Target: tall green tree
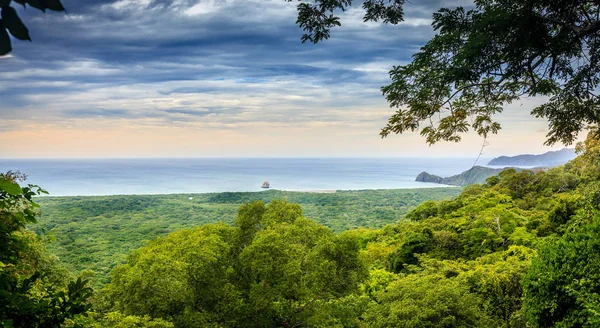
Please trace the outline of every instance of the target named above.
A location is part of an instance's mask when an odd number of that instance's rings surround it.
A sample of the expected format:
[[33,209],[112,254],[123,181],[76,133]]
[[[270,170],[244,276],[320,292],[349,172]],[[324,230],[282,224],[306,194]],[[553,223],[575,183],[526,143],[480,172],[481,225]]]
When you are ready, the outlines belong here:
[[597,327],[600,323],[600,256],[598,251],[600,247],[600,213],[598,185],[600,156],[600,138],[596,130],[592,130],[585,142],[579,146],[579,150],[584,152],[579,157],[565,168],[580,177],[579,193],[583,194],[576,199],[558,198],[554,205],[549,208],[548,215],[549,224],[562,226],[563,235],[546,240],[539,248],[537,256],[533,258],[532,265],[524,280],[524,308],[526,317],[531,327]]
[[75,281],[68,281],[68,274],[57,265],[56,258],[47,253],[41,239],[32,232],[26,229],[26,224],[35,223],[39,215],[39,207],[33,200],[33,196],[46,192],[32,184],[22,188],[17,182],[25,179],[24,175],[12,172],[0,175],[0,305],[0,327],[58,327],[78,315],[87,313],[92,290],[87,285],[87,281],[80,278]]
[[[390,71],[391,84],[383,87],[382,91],[391,106],[397,109],[381,132],[381,136],[410,131],[420,131],[430,145],[440,141],[461,141],[461,135],[471,129],[484,137],[499,131],[502,126],[493,118],[507,105],[523,97],[546,96],[548,100],[532,110],[531,115],[548,119],[549,129],[547,144],[559,142],[571,145],[578,133],[590,125],[600,123],[600,97],[598,90],[600,79],[600,2],[596,0],[475,0],[472,8],[442,8],[433,14],[433,27],[437,34],[414,55],[412,63],[395,67]],[[342,24],[338,14],[354,4],[352,0],[314,0],[299,4],[297,23],[306,33],[301,40],[316,43],[329,38],[331,29]],[[363,3],[365,21],[380,21],[391,24],[399,24],[403,19],[403,0],[368,0]]]
[[524,299],[526,315],[529,322],[533,327],[597,327],[600,323],[600,252],[600,217],[596,217],[595,222],[573,232],[567,233],[561,238],[549,241],[540,248],[538,257],[534,258],[531,269],[527,275],[524,284],[525,295]]
[[411,275],[397,280],[390,284],[386,290],[379,293],[376,298],[377,302],[372,303],[364,316],[369,327],[383,328],[388,327],[432,327],[486,327],[492,322],[479,307],[481,301],[477,295],[469,293],[468,286],[457,279],[447,278],[437,274],[428,275]]
[[366,276],[366,270],[359,258],[360,247],[355,237],[347,235],[337,236],[329,229],[303,217],[299,205],[276,200],[267,205],[258,201],[241,206],[234,226],[216,224],[181,230],[156,240],[132,253],[125,264],[117,267],[112,274],[112,281],[107,288],[108,314],[116,311],[122,313],[122,317],[133,316],[138,319],[147,317],[169,321],[177,327],[285,327],[338,325],[342,322],[357,322],[360,311],[350,310],[362,306],[363,302],[352,297],[352,293],[358,291],[359,284]]

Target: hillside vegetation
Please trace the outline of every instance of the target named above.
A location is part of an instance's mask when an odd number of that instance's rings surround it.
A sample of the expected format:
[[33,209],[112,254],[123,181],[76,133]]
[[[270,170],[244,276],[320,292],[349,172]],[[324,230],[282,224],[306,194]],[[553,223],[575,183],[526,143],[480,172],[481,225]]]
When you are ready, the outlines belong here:
[[[0,272],[13,286],[0,295],[9,312],[0,313],[0,322],[17,327],[28,327],[32,308],[49,320],[73,327],[442,327],[597,327],[600,322],[600,138],[593,130],[584,145],[578,146],[583,154],[564,166],[543,171],[507,170],[487,179],[486,184],[469,186],[453,199],[424,202],[406,215],[404,219],[379,229],[352,229],[337,233],[328,227],[308,218],[301,205],[285,200],[255,200],[241,204],[232,223],[209,223],[181,229],[156,238],[131,253],[111,271],[109,281],[90,298],[89,282],[81,278],[75,281],[67,274],[58,275],[58,262],[31,233],[19,227],[11,232],[8,245],[14,256],[4,259]],[[13,218],[21,217],[19,209],[24,209],[31,219],[35,205],[27,195],[19,206],[8,207]],[[3,181],[1,195],[21,199],[19,187]],[[90,211],[106,202],[99,198]],[[27,245],[36,245],[35,257]],[[136,200],[141,208],[154,208]],[[48,260],[32,261],[33,257]],[[58,199],[43,199],[49,203]]]
[[354,229],[336,235],[330,229],[304,217],[301,206],[284,201],[251,202],[242,206],[233,225],[211,224],[179,231],[153,241],[129,255],[125,264],[117,266],[102,294],[102,306],[94,316],[97,323],[110,322],[112,314],[165,321],[176,327],[526,327],[593,327],[599,323],[600,259],[597,250],[600,245],[599,187],[600,169],[600,142],[589,138],[586,153],[565,166],[540,172],[506,170],[481,185],[468,186],[459,196],[451,200],[425,202],[406,215],[406,219],[380,229]]
[[456,175],[448,177],[440,177],[426,172],[422,172],[416,177],[415,181],[422,182],[427,182],[434,183],[457,186],[465,186],[473,184],[481,184],[485,183],[486,179],[497,174],[509,168],[498,169],[479,166],[474,166],[468,170]]
[[459,188],[418,189],[339,191],[332,193],[291,192],[272,190],[260,192],[235,192],[199,194],[149,195],[130,195],[87,197],[44,197],[37,200],[41,207],[43,214],[38,223],[32,227],[39,233],[49,231],[57,240],[47,246],[72,272],[80,272],[87,269],[95,273],[95,280],[98,286],[108,281],[108,273],[118,264],[125,260],[126,255],[147,241],[180,229],[218,222],[233,223],[239,207],[246,202],[260,200],[267,203],[275,199],[284,199],[301,205],[305,216],[338,232],[360,227],[379,228],[395,222],[423,201],[449,199],[461,193]]

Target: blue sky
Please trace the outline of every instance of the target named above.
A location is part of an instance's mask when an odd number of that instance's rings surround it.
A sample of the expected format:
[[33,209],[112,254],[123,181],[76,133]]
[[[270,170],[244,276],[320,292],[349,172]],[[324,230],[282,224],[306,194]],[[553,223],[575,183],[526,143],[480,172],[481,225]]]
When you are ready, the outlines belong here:
[[[50,12],[44,14],[32,8],[18,9],[21,18],[28,25],[33,42],[13,41],[13,54],[0,60],[0,156],[7,158],[90,157],[222,157],[367,156],[399,157],[477,156],[482,139],[470,133],[461,144],[443,143],[430,148],[417,133],[380,139],[378,134],[392,112],[379,89],[389,81],[388,72],[393,66],[409,63],[411,57],[433,34],[430,24],[431,13],[444,6],[469,5],[469,1],[413,1],[405,5],[406,21],[396,27],[363,22],[360,4],[342,14],[342,27],[333,30],[331,39],[317,45],[300,43],[302,32],[295,24],[297,4],[276,0],[147,0],[85,1],[63,0],[69,14]],[[510,105],[499,118],[504,127],[500,135],[490,138],[485,156],[524,153],[538,153],[551,149],[542,145],[547,128],[545,121],[531,118],[528,113],[542,99],[529,99]]]

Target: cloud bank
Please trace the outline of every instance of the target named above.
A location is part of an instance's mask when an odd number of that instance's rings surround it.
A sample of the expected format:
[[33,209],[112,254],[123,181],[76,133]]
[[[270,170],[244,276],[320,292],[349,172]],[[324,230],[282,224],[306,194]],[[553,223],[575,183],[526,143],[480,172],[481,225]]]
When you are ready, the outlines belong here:
[[[41,13],[31,8],[19,9],[19,14],[29,27],[33,42],[14,42],[13,55],[0,59],[0,153],[7,157],[36,157],[237,156],[267,155],[280,156],[420,156],[446,155],[475,153],[479,139],[471,136],[463,145],[428,148],[420,137],[414,135],[397,137],[382,142],[377,134],[392,112],[381,95],[380,87],[388,82],[388,71],[395,65],[409,63],[412,54],[432,36],[431,14],[441,7],[460,5],[457,1],[428,0],[405,4],[407,21],[397,26],[362,22],[362,11],[358,4],[342,15],[342,27],[333,30],[331,39],[318,45],[300,43],[301,30],[295,25],[296,4],[277,0],[120,0],[116,1],[64,0],[68,13]],[[510,133],[497,140],[501,146],[516,136],[529,135],[538,149],[543,139],[544,123],[528,117],[529,108],[514,107],[506,112],[506,127]],[[188,141],[202,139],[201,143]]]

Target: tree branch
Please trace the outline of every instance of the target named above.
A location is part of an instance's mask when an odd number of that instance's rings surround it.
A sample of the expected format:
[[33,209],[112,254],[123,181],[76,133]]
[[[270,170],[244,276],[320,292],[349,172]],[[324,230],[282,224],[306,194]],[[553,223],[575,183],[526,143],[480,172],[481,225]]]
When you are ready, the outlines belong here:
[[500,84],[505,80],[503,79],[500,80],[487,83],[474,83],[463,87],[458,89],[445,101],[438,107],[441,108],[445,105],[449,103],[456,95],[465,90],[473,87],[480,86],[488,86],[492,84]]
[[582,27],[582,26],[571,25],[551,17],[541,17],[541,19],[545,20],[552,23],[559,25],[569,30],[570,30],[576,34],[576,36],[580,38],[600,31],[600,21],[598,20],[591,22],[586,26]]

